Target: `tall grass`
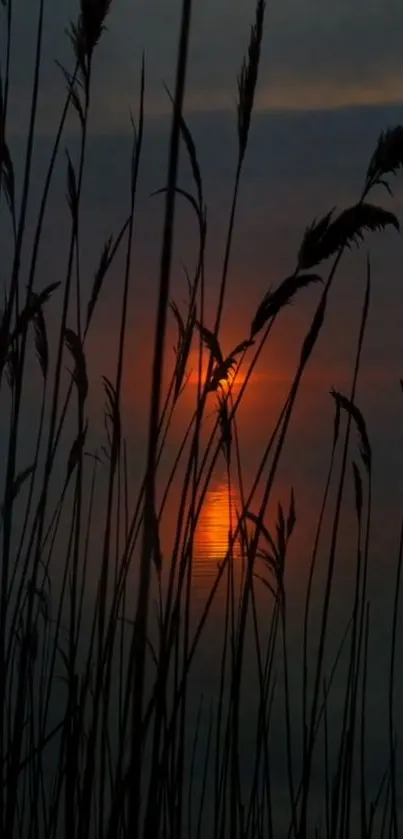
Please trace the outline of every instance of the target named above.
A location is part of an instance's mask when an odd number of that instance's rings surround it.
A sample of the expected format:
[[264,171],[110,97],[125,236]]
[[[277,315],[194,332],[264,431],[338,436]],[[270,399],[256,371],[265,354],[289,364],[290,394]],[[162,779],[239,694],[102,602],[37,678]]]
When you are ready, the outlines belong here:
[[[393,602],[391,606],[387,716],[381,720],[390,751],[375,794],[369,790],[367,700],[371,639],[371,606],[368,587],[373,514],[372,450],[365,419],[356,399],[371,298],[371,261],[369,256],[349,394],[332,391],[335,413],[329,464],[312,547],[302,626],[302,656],[297,696],[291,679],[287,561],[298,520],[298,499],[291,487],[288,506],[279,505],[274,523],[268,512],[276,500],[275,487],[304,377],[326,323],[330,298],[346,250],[388,227],[400,229],[397,217],[372,199],[380,185],[391,193],[391,179],[403,165],[403,129],[400,125],[381,134],[357,201],[337,214],[334,210],[308,225],[289,275],[266,293],[236,347],[226,356],[222,349],[222,327],[231,281],[231,264],[241,183],[253,119],[266,7],[259,0],[237,83],[237,155],[216,309],[211,322],[205,319],[206,245],[210,234],[204,184],[197,149],[184,110],[193,2],[183,0],[166,182],[158,191],[165,204],[161,249],[145,471],[134,488],[129,479],[129,453],[122,409],[131,285],[136,293],[134,248],[144,139],[147,63],[139,58],[139,102],[129,163],[128,213],[117,234],[101,245],[90,296],[83,281],[83,195],[87,163],[94,65],[102,60],[102,45],[112,0],[82,0],[78,20],[69,28],[70,67],[63,70],[67,88],[40,195],[32,195],[33,153],[37,135],[44,34],[44,1],[38,0],[32,88],[25,157],[21,173],[15,170],[9,134],[9,105],[13,92],[13,63],[21,59],[13,39],[14,1],[6,0],[1,11],[5,50],[0,79],[0,154],[2,222],[12,233],[0,333],[0,380],[2,413],[6,426],[1,517],[0,680],[0,839],[22,836],[52,839],[139,837],[241,839],[249,837],[394,837],[403,832],[395,694],[403,536],[397,551]],[[287,396],[269,435],[249,490],[238,417],[259,359],[288,306],[309,286],[317,301]],[[121,301],[114,376],[103,378],[105,407],[103,444],[96,452],[88,448],[94,418],[89,397],[92,373],[86,350],[107,278],[121,259],[121,283],[114,292]],[[193,579],[197,528],[217,463],[225,462],[230,521],[227,549],[202,606],[195,607]],[[341,518],[352,468],[355,524],[354,581],[350,615],[335,652],[330,616],[339,551]],[[64,141],[67,194],[67,259],[55,283],[41,288],[38,253],[46,251],[45,220]],[[199,243],[193,275],[188,274],[188,311],[171,299],[171,270],[177,202],[184,202],[197,221]],[[200,651],[208,635],[218,596],[223,610],[222,634],[216,637],[217,688],[211,697],[201,695],[196,714],[194,694]],[[198,381],[188,425],[166,472],[161,466],[174,445],[173,423],[181,407],[192,350],[197,352]],[[283,764],[279,766],[273,744],[276,697],[281,696]],[[172,545],[168,555],[162,536],[170,501],[176,504]],[[246,735],[243,723],[250,657],[256,662]],[[316,602],[319,545],[325,532],[327,563]],[[79,135],[78,156],[74,160],[65,128],[72,117]],[[167,322],[172,314],[178,332],[174,358],[166,346]],[[340,721],[332,726],[335,683],[342,684]],[[193,185],[186,190],[178,180],[182,156],[189,167]],[[33,462],[22,461],[25,428],[30,427]],[[32,196],[39,208],[32,230],[28,210]],[[31,377],[40,383],[34,407],[29,397]],[[314,606],[319,610],[314,646],[311,637]],[[241,504],[235,512],[229,503],[236,486]],[[319,802],[315,777],[320,764],[323,777]]]

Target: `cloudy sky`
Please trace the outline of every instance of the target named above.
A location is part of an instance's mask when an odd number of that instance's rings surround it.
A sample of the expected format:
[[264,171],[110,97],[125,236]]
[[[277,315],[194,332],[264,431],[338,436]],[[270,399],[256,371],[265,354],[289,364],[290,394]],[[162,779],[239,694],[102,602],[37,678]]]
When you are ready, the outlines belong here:
[[[403,121],[403,5],[397,0],[342,0],[336,4],[319,0],[283,0],[277,3],[268,2],[259,86],[241,188],[222,337],[225,348],[244,337],[262,295],[292,271],[305,226],[335,206],[344,207],[358,198],[369,159],[382,129]],[[127,213],[130,140],[129,107],[136,113],[142,49],[146,57],[146,121],[135,238],[135,267],[129,321],[129,354],[125,397],[135,440],[144,451],[144,422],[148,408],[143,366],[151,364],[153,311],[157,281],[163,202],[149,194],[164,184],[169,134],[169,107],[162,83],[173,88],[180,8],[180,0],[112,0],[107,26],[96,53],[82,219],[83,226],[81,264],[89,288],[105,237],[116,231]],[[195,0],[193,16],[186,107],[186,115],[195,138],[204,180],[209,226],[206,281],[209,307],[214,305],[221,267],[236,158],[236,79],[248,42],[255,9],[252,0]],[[370,412],[369,425],[380,447],[379,463],[385,467],[385,426],[398,447],[400,399],[398,382],[402,367],[401,294],[402,242],[395,232],[369,239],[373,272],[373,290],[361,388],[363,404]],[[348,387],[363,292],[366,248],[345,258],[332,301],[327,330],[306,379],[310,397],[301,401],[299,427],[320,473],[322,451],[309,446],[313,417],[320,411],[331,417],[330,386]],[[34,219],[54,131],[62,106],[64,80],[55,60],[72,69],[73,59],[65,28],[77,17],[78,5],[68,0],[45,4],[44,48],[30,210]],[[9,136],[16,167],[16,181],[20,184],[32,79],[37,3],[14,2]],[[312,315],[315,293],[309,291],[286,317],[260,372],[282,396],[299,351],[300,341]],[[68,219],[65,196],[65,158],[61,154],[45,225],[46,241],[39,252],[42,281],[53,281],[67,250]],[[116,291],[120,276],[117,264],[115,281],[106,286],[91,337],[98,378],[113,361],[113,352],[101,353],[107,341],[113,346],[120,298]],[[172,292],[178,303],[185,298],[182,264],[191,269],[196,252],[195,220],[179,204]],[[267,390],[257,386],[253,411],[245,414],[246,434],[254,421],[265,434]],[[393,202],[383,193],[378,199],[401,216],[402,192],[397,177]],[[74,155],[77,131],[73,120],[64,141]],[[192,185],[185,159],[181,183]],[[259,450],[262,437],[256,433],[250,448]]]
[[[369,159],[382,129],[403,122],[403,3],[399,0],[268,0],[260,77],[248,151],[243,173],[221,340],[227,351],[246,336],[262,295],[294,270],[297,251],[306,226],[336,206],[342,208],[358,200]],[[142,50],[146,57],[146,125],[139,186],[123,407],[135,471],[145,451],[154,315],[162,225],[163,201],[149,194],[164,185],[169,137],[169,104],[162,84],[173,88],[181,0],[112,0],[108,26],[96,52],[81,229],[81,267],[87,294],[105,240],[126,218],[129,199],[130,131],[129,108],[136,113]],[[372,296],[358,395],[374,450],[375,550],[384,565],[375,565],[376,585],[388,562],[393,566],[399,526],[403,458],[400,379],[403,374],[402,286],[403,246],[401,237],[395,231],[367,238],[364,247],[343,259],[330,302],[327,325],[304,381],[280,475],[280,487],[295,486],[300,519],[312,526],[322,490],[334,413],[329,388],[349,391],[364,289],[367,253],[372,264]],[[208,239],[206,269],[207,319],[212,319],[221,270],[236,161],[236,81],[254,17],[254,0],[195,0],[185,113],[195,139],[204,181],[208,218]],[[261,363],[240,417],[239,433],[250,467],[255,466],[285,396],[318,295],[316,287],[306,292],[284,316]],[[67,0],[46,0],[44,47],[29,219],[34,220],[53,135],[62,108],[64,80],[55,60],[72,70],[73,58],[65,28],[77,17],[78,4]],[[19,188],[29,113],[37,7],[37,0],[15,0],[8,134]],[[101,406],[101,375],[113,375],[123,262],[118,260],[105,288],[87,345],[92,372],[91,396],[98,411]],[[38,273],[41,285],[64,277],[69,228],[66,198],[65,156],[60,156],[46,219]],[[171,292],[180,306],[186,297],[183,264],[192,270],[197,246],[194,218],[179,204]],[[380,192],[375,199],[395,212],[403,225],[403,193],[398,176],[393,183],[394,199]],[[184,398],[184,413],[174,422],[173,435],[178,442],[192,403]],[[75,155],[77,126],[71,121],[64,143]],[[191,186],[187,162],[182,160],[181,184]],[[28,445],[31,417],[28,413],[21,446]],[[1,227],[3,254],[10,242],[9,231]],[[27,384],[35,398],[35,380]],[[175,338],[170,323],[169,346]]]
[[[297,250],[306,225],[335,206],[344,207],[358,198],[369,159],[381,130],[403,120],[403,5],[397,0],[341,0],[336,4],[319,0],[283,0],[277,3],[268,2],[259,86],[241,189],[222,338],[225,346],[243,338],[263,293],[293,270]],[[130,140],[129,107],[136,114],[142,49],[146,57],[146,122],[135,241],[135,276],[129,338],[131,357],[127,400],[138,402],[144,378],[138,356],[150,363],[152,344],[150,340],[157,279],[163,203],[149,194],[164,184],[169,132],[169,107],[162,83],[173,88],[180,8],[180,0],[112,0],[106,30],[96,51],[82,222],[82,265],[89,284],[105,238],[121,224],[127,211]],[[195,138],[204,180],[209,226],[206,281],[209,305],[213,305],[221,267],[236,158],[236,78],[247,46],[255,9],[252,0],[195,0],[193,16],[186,107],[186,115]],[[382,408],[397,415],[400,406],[397,387],[402,358],[400,292],[403,249],[398,234],[388,233],[370,240],[373,269],[372,317],[369,327],[364,369],[366,379],[365,398],[374,401],[374,381],[388,389],[388,399],[371,406],[377,417],[373,430],[382,440]],[[329,316],[328,330],[312,366],[312,381],[320,381],[315,397],[304,402],[307,413],[321,398],[324,407],[330,385],[347,384],[363,292],[366,249],[345,259]],[[55,60],[72,69],[73,59],[66,31],[69,21],[77,19],[78,5],[68,0],[45,4],[44,46],[31,209],[35,211],[53,134],[62,107],[64,82]],[[17,164],[22,164],[32,79],[37,3],[14,2],[12,78],[8,132]],[[61,156],[46,222],[46,245],[40,252],[42,277],[51,281],[66,244],[65,157]],[[280,380],[290,373],[300,346],[299,339],[308,323],[315,295],[307,292],[276,338],[275,363],[268,359],[263,373]],[[193,265],[196,243],[193,218],[179,205],[172,293],[179,301],[185,297],[182,264]],[[115,283],[106,287],[93,337],[96,360],[106,335],[113,336],[119,303]],[[398,214],[402,207],[400,184],[396,178],[393,203],[384,193],[378,198]],[[72,121],[65,142],[74,154],[76,127]],[[143,397],[141,413],[134,411],[137,430],[143,423],[147,399]],[[184,160],[182,184],[191,185]],[[109,363],[114,356],[108,353],[101,363]]]
[[[338,4],[317,0],[283,0],[276,3],[268,3],[260,87],[257,102],[258,110],[321,108],[399,102],[403,98],[401,35],[403,24],[403,10],[399,0],[339,0]],[[173,84],[180,6],[180,0],[112,0],[108,30],[98,54],[94,95],[94,117],[101,130],[127,129],[127,106],[133,104],[138,85],[138,74],[141,52],[145,50],[147,62],[147,103],[150,114],[165,113],[168,107],[161,83]],[[200,111],[232,110],[235,99],[235,81],[254,12],[252,0],[196,0],[194,7],[187,105],[188,109]],[[46,57],[43,76],[43,102],[42,119],[46,125],[59,98],[59,79],[53,64],[55,58],[71,65],[65,31],[69,21],[76,18],[78,5],[68,0],[59,0],[58,4],[48,3],[46,11]],[[14,71],[20,99],[27,94],[31,77],[28,58],[32,53],[37,3],[26,4],[17,0],[14,31],[19,44],[19,59],[15,62]],[[22,116],[19,108],[15,117],[17,128]]]

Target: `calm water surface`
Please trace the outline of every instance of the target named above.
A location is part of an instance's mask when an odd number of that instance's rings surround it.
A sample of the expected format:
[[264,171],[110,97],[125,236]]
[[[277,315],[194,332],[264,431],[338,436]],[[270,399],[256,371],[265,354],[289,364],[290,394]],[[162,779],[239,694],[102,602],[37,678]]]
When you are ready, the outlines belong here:
[[[388,761],[387,697],[391,605],[393,596],[392,575],[380,574],[379,558],[372,563],[369,577],[370,621],[366,711],[366,770],[369,797],[375,794]],[[193,603],[196,616],[201,611],[216,577],[218,566],[228,552],[228,533],[236,524],[236,512],[242,507],[239,493],[234,486],[229,490],[225,474],[216,473],[207,493],[196,532],[193,571]],[[287,638],[293,742],[293,759],[296,779],[301,769],[302,721],[302,642],[303,612],[309,563],[309,547],[310,527],[301,528],[300,539],[296,528],[295,542],[290,553],[287,580]],[[208,728],[208,708],[216,709],[224,632],[227,583],[224,574],[206,625],[195,661],[191,681],[191,699],[189,705],[189,745],[193,739],[197,716],[202,701],[201,729],[206,739]],[[351,523],[348,518],[342,522],[340,543],[330,615],[328,640],[325,659],[324,676],[328,680],[351,613],[355,562]],[[258,702],[258,676],[255,634],[250,620],[247,630],[243,670],[243,687],[241,699],[240,742],[244,790],[248,790],[253,772]],[[278,804],[278,836],[287,835],[288,816],[283,679],[284,675],[280,633],[275,663],[276,691],[273,705],[270,750],[273,763],[273,788]],[[343,658],[334,677],[328,703],[329,747],[330,759],[336,763],[345,692],[346,666]],[[309,639],[309,698],[311,694],[314,656],[317,652],[319,619],[322,603],[325,550],[321,553],[314,593]],[[261,648],[267,643],[273,600],[265,586],[256,580],[256,602]],[[324,787],[323,742],[319,741],[313,779],[315,817],[323,815]],[[402,732],[403,685],[402,668],[398,665],[396,679],[396,723]],[[233,559],[234,577],[239,585],[242,578],[243,564],[240,549],[236,544]],[[399,805],[402,814],[403,766],[399,762]],[[201,789],[203,753],[200,749],[197,778]],[[403,647],[402,628],[400,624],[398,653],[399,661]],[[257,564],[258,573],[265,574],[263,566]]]

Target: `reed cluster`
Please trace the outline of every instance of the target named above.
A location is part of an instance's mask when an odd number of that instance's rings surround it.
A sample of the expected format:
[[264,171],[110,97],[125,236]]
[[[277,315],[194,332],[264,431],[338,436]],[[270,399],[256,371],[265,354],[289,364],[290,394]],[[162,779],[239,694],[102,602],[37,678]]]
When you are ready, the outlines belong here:
[[[112,0],[82,0],[77,22],[70,26],[71,67],[63,70],[67,89],[41,192],[33,234],[26,220],[32,188],[33,149],[37,133],[44,32],[44,0],[38,0],[35,56],[25,158],[21,172],[15,172],[9,133],[9,109],[13,88],[11,55],[21,60],[13,36],[13,0],[4,0],[1,11],[5,50],[0,79],[0,120],[1,224],[10,231],[11,262],[2,266],[6,284],[0,322],[0,401],[6,429],[2,459],[0,623],[0,839],[88,839],[202,839],[279,839],[284,835],[298,839],[397,838],[402,832],[401,781],[398,773],[395,686],[403,532],[396,553],[394,596],[390,611],[388,710],[383,722],[390,752],[375,795],[368,791],[366,706],[371,610],[367,583],[370,558],[373,478],[371,439],[356,397],[371,296],[371,259],[367,256],[362,307],[349,393],[332,392],[335,421],[331,431],[329,467],[312,550],[304,613],[298,721],[290,678],[286,571],[289,546],[298,527],[298,499],[291,487],[288,508],[279,505],[275,525],[268,524],[268,510],[303,378],[325,326],[330,297],[345,251],[399,224],[395,214],[378,203],[379,185],[392,192],[393,178],[403,166],[403,126],[382,132],[355,204],[309,223],[288,276],[267,291],[230,354],[222,351],[222,321],[231,281],[231,260],[240,187],[252,124],[266,8],[259,0],[238,79],[237,116],[238,154],[214,320],[206,322],[205,289],[209,218],[197,149],[184,110],[192,2],[183,0],[166,181],[158,192],[165,201],[145,474],[134,489],[128,482],[128,444],[122,417],[123,374],[126,358],[129,289],[136,283],[134,248],[145,119],[146,61],[141,63],[139,103],[129,164],[128,214],[117,233],[102,244],[89,296],[82,275],[82,199],[87,160],[93,65],[101,58],[105,26],[114,9]],[[247,490],[236,417],[262,353],[286,309],[309,286],[317,301],[286,399],[268,438],[251,489]],[[228,547],[200,612],[195,613],[192,580],[197,526],[217,462],[225,464],[229,493],[236,484],[241,501],[228,533]],[[105,441],[95,453],[91,448],[90,370],[86,348],[105,283],[121,257],[120,322],[116,334],[116,367],[113,377],[103,378]],[[38,269],[39,255],[46,247],[45,226],[50,191],[72,114],[80,137],[78,158],[68,151],[65,160],[69,249],[56,281],[43,289]],[[355,524],[354,587],[350,617],[335,657],[329,664],[330,611],[338,554],[341,513],[352,474]],[[189,274],[187,311],[172,299],[171,272],[176,203],[183,200],[197,221],[198,247],[193,274]],[[219,592],[225,605],[218,645],[218,681],[215,696],[194,715],[194,672]],[[197,348],[198,378],[192,415],[165,481],[160,468],[188,380],[190,353]],[[314,584],[325,515],[331,519],[315,646],[309,643]],[[271,748],[274,695],[280,695],[283,711],[284,795],[277,801],[276,760]],[[241,713],[248,686],[244,663],[252,644],[257,676],[247,734],[252,762],[246,772]],[[344,674],[340,727],[330,732],[333,683],[340,669]],[[167,554],[161,534],[173,488],[177,502],[172,550]],[[177,341],[167,388],[163,374],[167,359],[166,332],[169,317],[177,324]],[[25,398],[33,365],[37,365],[41,385],[34,412]],[[189,163],[193,187],[184,189],[178,178],[180,155]],[[33,438],[33,461],[23,463],[23,435],[28,423]],[[314,775],[319,761],[323,778],[323,800],[317,801]],[[214,405],[214,420],[206,436],[205,420]],[[257,600],[264,594],[266,607],[262,616]],[[332,760],[329,739],[336,743]]]

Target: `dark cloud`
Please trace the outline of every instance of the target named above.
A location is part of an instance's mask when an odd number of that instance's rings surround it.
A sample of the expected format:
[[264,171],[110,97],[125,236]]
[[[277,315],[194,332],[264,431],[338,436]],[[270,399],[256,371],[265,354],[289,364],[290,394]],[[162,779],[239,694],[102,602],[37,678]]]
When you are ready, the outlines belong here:
[[[334,4],[324,4],[316,0],[301,4],[298,0],[285,0],[280,4],[268,4],[258,103],[261,109],[285,106],[292,108],[335,106],[348,103],[398,101],[403,100],[403,60],[401,48],[401,33],[403,29],[403,7],[395,0],[374,0],[370,3],[359,0]],[[114,125],[117,130],[128,130],[127,108],[135,105],[142,49],[146,52],[147,72],[147,106],[150,113],[166,112],[169,107],[161,82],[173,87],[180,7],[179,0],[167,4],[164,0],[141,0],[137,3],[122,0],[112,4],[106,32],[99,47],[94,70],[93,123],[95,130],[104,130]],[[234,107],[236,96],[236,78],[249,36],[249,29],[254,13],[254,3],[241,0],[206,0],[194,6],[187,101],[189,110],[228,110]],[[43,130],[49,130],[59,109],[62,79],[54,63],[56,58],[68,66],[72,64],[71,50],[65,32],[70,20],[76,18],[79,5],[66,0],[50,5],[46,13],[40,118]],[[35,4],[20,4],[15,9],[14,39],[18,47],[18,59],[13,62],[14,93],[12,114],[14,131],[24,131],[24,106],[29,102],[37,11]]]

